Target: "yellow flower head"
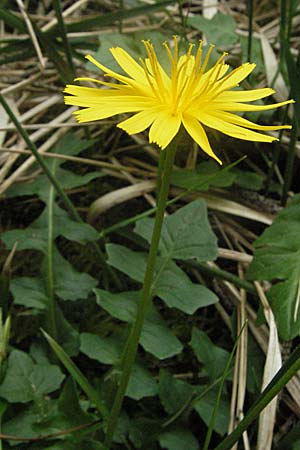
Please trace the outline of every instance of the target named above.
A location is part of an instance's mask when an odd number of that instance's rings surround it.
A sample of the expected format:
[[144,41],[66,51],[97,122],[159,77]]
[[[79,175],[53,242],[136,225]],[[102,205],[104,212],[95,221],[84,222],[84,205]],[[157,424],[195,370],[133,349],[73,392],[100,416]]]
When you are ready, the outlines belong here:
[[85,57],[103,71],[106,77],[115,79],[118,83],[105,82],[91,78],[77,78],[76,80],[92,81],[104,85],[107,89],[67,85],[64,92],[71,95],[65,96],[65,104],[79,106],[85,108],[74,112],[79,122],[85,122],[103,119],[122,113],[136,113],[129,118],[116,125],[130,135],[141,132],[150,127],[149,136],[150,143],[154,142],[163,149],[167,146],[179,131],[181,124],[203,151],[221,163],[210,146],[204,126],[220,131],[225,134],[243,140],[263,142],[272,142],[275,138],[252,130],[278,130],[292,127],[288,125],[276,126],[260,126],[233,113],[237,112],[270,110],[292,102],[293,100],[267,105],[251,105],[244,102],[259,100],[273,94],[275,90],[268,88],[249,90],[233,90],[255,69],[255,64],[245,63],[228,73],[229,66],[224,63],[225,52],[212,67],[207,71],[208,62],[213,46],[210,46],[204,58],[202,54],[202,41],[194,53],[194,47],[191,43],[185,55],[179,56],[177,39],[175,36],[173,53],[167,43],[163,43],[170,62],[170,73],[167,73],[159,63],[154,47],[150,41],[143,41],[148,57],[137,62],[123,49],[119,47],[109,49],[114,58],[127,76],[119,74],[107,68],[89,55]]

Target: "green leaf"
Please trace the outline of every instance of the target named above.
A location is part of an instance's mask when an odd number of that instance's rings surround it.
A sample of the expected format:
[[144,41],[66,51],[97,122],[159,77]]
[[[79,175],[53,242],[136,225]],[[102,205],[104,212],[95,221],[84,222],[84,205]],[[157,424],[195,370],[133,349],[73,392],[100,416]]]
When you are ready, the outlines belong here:
[[207,19],[201,15],[197,15],[187,18],[187,24],[202,32],[206,35],[208,42],[212,43],[218,47],[222,47],[232,45],[236,43],[239,38],[236,32],[236,23],[232,16],[228,14],[224,14],[218,11],[211,19]]
[[13,350],[8,359],[8,367],[3,381],[0,387],[0,396],[4,398],[11,403],[25,403],[36,399],[40,396],[53,392],[59,388],[65,376],[63,374],[58,366],[47,364],[39,365],[34,363],[30,356],[23,352],[18,350]]
[[[182,346],[180,342],[168,327],[160,314],[156,311],[154,307],[151,307],[145,319],[144,325],[141,336],[140,342],[144,349],[160,359],[168,358],[181,352]],[[124,292],[117,294],[113,294],[101,289],[95,289],[94,291],[96,295],[98,304],[110,314],[119,320],[131,323],[133,322],[137,311],[137,306],[140,296],[140,292]]]
[[[96,280],[88,274],[77,272],[69,262],[61,256],[59,252],[55,248],[54,255],[54,271],[55,291],[57,296],[64,300],[74,301],[80,299],[86,299],[97,284],[97,280]],[[34,308],[42,310],[48,307],[48,297],[44,283],[40,278],[21,277],[13,279],[10,285],[10,289],[14,298],[16,304],[20,304],[30,308]],[[77,289],[73,289],[75,285]]]
[[106,364],[113,365],[117,363],[120,357],[122,350],[122,343],[118,336],[101,337],[95,334],[87,333],[81,333],[80,338],[80,351],[86,355],[90,358],[95,360],[101,363]]
[[258,191],[262,189],[264,181],[264,177],[261,175],[254,172],[247,171],[234,168],[234,172],[236,176],[236,178],[235,183],[242,187],[242,188],[251,190]]
[[159,380],[159,387],[158,389],[160,400],[165,410],[169,414],[173,414],[182,409],[185,405],[187,407],[195,393],[195,388],[191,385],[184,381],[176,378],[169,372],[165,370],[161,370]]
[[280,337],[285,340],[289,340],[299,335],[300,323],[299,293],[300,291],[300,268],[299,264],[300,256],[300,235],[299,231],[300,215],[300,196],[295,196],[292,202],[278,214],[274,221],[254,243],[255,248],[254,257],[247,273],[247,278],[251,280],[276,280],[276,284],[274,284],[268,292],[268,296],[277,324]]
[[62,256],[55,248],[54,251],[54,277],[55,291],[58,297],[64,300],[70,300],[72,301],[80,299],[86,299],[97,284],[97,280],[93,278],[93,277],[86,273],[77,272],[69,262],[65,259]]
[[[110,33],[102,35],[100,39],[100,45],[98,50],[93,56],[105,66],[119,73],[121,68],[111,54],[110,49],[118,43],[119,46],[130,54],[137,61],[142,57],[146,57],[146,51],[142,40],[151,40],[154,46],[161,64],[164,66],[167,61],[169,62],[166,52],[162,44],[166,40],[166,36],[157,31],[153,31],[143,30],[144,31],[130,34],[117,33]],[[99,74],[99,69],[92,63],[88,62],[86,66],[88,70],[96,71]]]
[[[208,427],[209,426],[211,418],[217,397],[217,391],[213,390],[208,392],[198,400],[195,401],[193,405],[196,411],[205,423]],[[228,401],[222,396],[218,406],[218,411],[214,425],[214,431],[223,436],[228,431],[229,417],[230,405]]]
[[[215,259],[217,256],[217,240],[215,235],[212,230],[208,221],[206,203],[202,200],[196,200],[181,208],[171,215],[165,218],[163,225],[159,249],[162,256],[170,258],[185,259],[196,258],[198,262],[201,262]],[[143,219],[136,224],[135,232],[146,239],[150,243],[154,221],[153,219]]]
[[194,169],[177,169],[173,171],[172,176],[172,184],[179,187],[190,190],[198,189],[202,191],[206,191],[211,187],[227,187],[232,185],[236,177],[235,173],[230,170],[222,170],[218,164],[213,161],[206,161],[201,163]]
[[45,287],[43,282],[40,278],[21,277],[19,278],[15,278],[11,281],[10,288],[12,294],[14,299],[14,304],[22,305],[28,308],[35,308],[41,310],[47,309],[48,299],[45,291]]
[[177,427],[166,431],[159,435],[159,443],[162,448],[169,450],[182,450],[185,448],[189,450],[195,450],[199,449],[199,445],[197,440],[193,434],[186,428]]
[[[8,190],[8,197],[22,196],[29,195],[38,195],[40,199],[46,202],[48,198],[48,192],[51,185],[46,175],[40,175],[34,179],[34,181],[25,184],[15,185]],[[90,172],[84,175],[79,175],[72,172],[68,170],[58,167],[55,172],[55,176],[59,181],[62,188],[67,189],[71,189],[83,186],[87,184],[92,180],[96,178],[102,177],[106,174],[100,172]]]
[[[7,248],[12,248],[16,241],[18,244],[18,250],[35,249],[47,254],[48,223],[49,217],[47,209],[46,207],[37,219],[24,229],[9,230],[9,231],[2,233],[1,237]],[[63,236],[67,239],[83,244],[92,241],[98,240],[99,236],[96,230],[91,226],[89,224],[76,222],[69,218],[67,213],[56,205],[54,205],[53,218],[53,239],[55,239],[59,236]]]
[[158,391],[156,382],[154,378],[148,370],[139,364],[134,364],[133,367],[126,393],[127,396],[137,401],[145,397],[150,397],[156,395]]
[[210,339],[207,334],[195,327],[194,327],[192,331],[192,336],[190,344],[199,362],[202,362],[206,371],[212,380],[214,380],[222,375],[228,359],[229,353],[220,347],[214,345]]
[[[215,294],[205,287],[192,282],[188,276],[169,258],[157,257],[154,280],[152,287],[152,292],[163,300],[170,307],[176,308],[188,314],[193,314],[198,308],[210,305],[217,302],[218,300]],[[136,281],[143,282],[147,258],[147,254],[133,251],[125,247],[114,244],[108,244],[106,248],[108,256],[108,263],[119,270],[125,273]],[[188,250],[182,249],[182,252],[188,252]],[[178,248],[178,254],[181,249]]]

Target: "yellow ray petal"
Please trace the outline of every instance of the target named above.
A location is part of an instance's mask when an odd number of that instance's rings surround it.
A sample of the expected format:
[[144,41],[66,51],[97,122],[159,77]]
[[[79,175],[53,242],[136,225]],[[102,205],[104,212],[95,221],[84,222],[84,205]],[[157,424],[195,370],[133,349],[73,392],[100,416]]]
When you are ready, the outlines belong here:
[[222,165],[222,161],[216,156],[211,147],[206,133],[204,129],[197,119],[185,113],[182,120],[185,128],[195,142],[199,145],[201,149],[211,157],[215,159],[218,163]]
[[284,105],[294,103],[294,100],[288,100],[286,101],[285,101],[273,104],[265,105],[253,105],[240,103],[228,102],[222,102],[214,101],[211,109],[223,110],[228,111],[235,111],[239,112],[252,111],[263,111],[268,110],[275,109]]
[[290,125],[280,125],[270,126],[260,125],[252,122],[244,118],[228,112],[222,112],[220,113],[214,112],[214,115],[219,118],[229,123],[248,128],[256,130],[268,131],[274,131],[284,129],[290,129],[293,127]]
[[64,93],[70,94],[75,96],[95,98],[96,97],[111,97],[120,96],[124,91],[128,96],[130,93],[130,91],[122,89],[115,90],[109,89],[103,89],[91,87],[87,87],[74,85],[67,85],[64,90]]
[[112,104],[109,100],[105,103],[98,104],[92,105],[91,102],[87,102],[81,101],[80,104],[76,104],[76,98],[73,103],[67,103],[76,106],[81,106],[86,108],[75,112],[74,113],[80,122],[86,121],[90,121],[99,120],[123,113],[137,112],[144,109],[142,105],[131,103],[125,104]]
[[129,53],[128,53],[123,49],[119,47],[114,47],[116,48],[111,48],[110,51],[112,54],[114,58],[122,69],[132,78],[139,81],[140,82],[145,79],[145,75],[144,70],[131,56]]
[[175,136],[179,130],[181,123],[181,116],[179,115],[174,116],[168,111],[160,111],[156,116],[156,118],[151,127],[149,133],[149,142],[151,143],[153,142],[163,149],[170,143]]
[[120,122],[117,126],[125,131],[130,135],[138,133],[143,131],[149,127],[157,117],[157,107],[152,109],[148,109],[140,112],[129,118],[124,121]]
[[138,91],[146,92],[145,91],[145,87],[143,83],[141,82],[145,81],[141,78],[140,82],[137,81],[125,76],[119,74],[107,68],[90,55],[85,56],[86,60],[87,59],[99,68],[105,73],[105,75],[113,78],[125,84],[130,86]]
[[259,89],[255,89],[246,91],[245,90],[233,91],[229,91],[223,92],[220,94],[218,96],[215,100],[219,102],[227,103],[236,102],[244,102],[253,101],[264,98],[271,95],[275,93],[274,89],[268,88],[263,88]]
[[253,131],[233,124],[224,120],[223,120],[215,115],[202,112],[197,115],[197,117],[200,122],[209,127],[217,130],[225,134],[239,139],[252,141],[257,142],[271,142],[278,139],[271,136],[266,135],[259,133]]
[[235,69],[231,72],[225,77],[221,79],[217,82],[218,86],[218,91],[224,91],[232,88],[238,86],[240,82],[244,80],[254,69],[256,66],[256,64],[246,63]]

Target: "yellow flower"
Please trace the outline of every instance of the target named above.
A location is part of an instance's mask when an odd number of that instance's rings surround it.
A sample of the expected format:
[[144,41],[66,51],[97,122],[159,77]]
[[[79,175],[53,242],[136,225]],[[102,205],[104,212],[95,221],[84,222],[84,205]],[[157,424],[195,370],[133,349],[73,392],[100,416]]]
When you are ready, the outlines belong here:
[[273,94],[275,90],[268,88],[249,90],[233,90],[255,69],[255,64],[245,63],[228,73],[229,66],[224,63],[225,52],[208,71],[207,66],[213,46],[210,46],[204,58],[202,58],[202,44],[201,40],[194,56],[192,43],[185,54],[179,57],[177,37],[174,37],[174,49],[172,53],[167,43],[163,43],[170,62],[170,73],[166,72],[159,62],[154,47],[150,41],[143,41],[148,57],[137,62],[123,49],[119,47],[109,49],[115,60],[127,75],[121,75],[107,68],[89,55],[85,57],[104,72],[105,76],[117,80],[118,84],[90,78],[77,78],[76,80],[91,81],[107,87],[103,89],[71,85],[67,85],[64,92],[71,95],[65,96],[65,104],[79,106],[84,108],[74,113],[80,123],[103,119],[122,113],[136,113],[132,116],[116,125],[130,135],[141,132],[150,127],[149,142],[153,142],[163,149],[168,145],[179,131],[181,124],[203,151],[221,163],[220,159],[216,156],[211,147],[204,127],[212,128],[232,137],[250,141],[271,142],[277,138],[253,131],[289,129],[290,125],[270,126],[261,126],[239,116],[235,112],[270,110],[292,102],[292,100],[266,105],[253,105],[244,103],[264,98]]

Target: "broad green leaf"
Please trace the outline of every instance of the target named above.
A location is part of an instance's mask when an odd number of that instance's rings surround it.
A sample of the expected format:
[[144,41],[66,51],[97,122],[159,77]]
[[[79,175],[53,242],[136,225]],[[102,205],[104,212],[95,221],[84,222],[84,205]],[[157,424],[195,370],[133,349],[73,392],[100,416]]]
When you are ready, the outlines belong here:
[[101,363],[106,364],[113,365],[117,363],[120,357],[122,350],[122,342],[116,336],[102,337],[98,335],[90,333],[81,333],[80,338],[80,351],[86,355],[90,358],[96,360]]
[[158,276],[153,288],[155,294],[162,299],[170,307],[176,308],[188,314],[193,314],[199,308],[211,305],[217,302],[218,299],[214,293],[202,285],[192,282],[188,276],[171,260],[165,267],[165,260],[158,259]]
[[[24,407],[18,409],[13,416],[3,424],[2,432],[8,434],[32,438],[58,432],[90,422],[94,421],[94,416],[88,414],[80,407],[79,398],[72,380],[68,379],[64,386],[59,398],[51,400],[46,396],[37,403]],[[86,448],[82,445],[82,441],[86,442],[86,435],[77,432],[70,435],[66,433],[58,438],[67,440],[71,445],[72,439],[69,438],[72,436],[77,443],[77,449]],[[20,441],[10,441],[10,445],[14,445],[18,450],[20,445]],[[61,440],[59,444],[59,450],[66,449],[65,442]],[[33,448],[37,450],[41,450],[41,441],[38,446]],[[53,442],[52,447],[46,448],[57,448]]]
[[[97,280],[96,280],[88,274],[77,272],[69,262],[61,256],[59,252],[55,249],[54,254],[54,279],[56,295],[61,299],[74,301],[80,299],[86,299],[97,284]],[[10,288],[16,304],[20,304],[30,308],[43,309],[47,308],[48,300],[47,291],[44,283],[40,278],[20,277],[11,281]],[[77,289],[73,289],[75,285]]]
[[238,41],[239,38],[236,32],[236,23],[232,16],[228,14],[224,14],[218,11],[211,19],[207,19],[200,15],[196,15],[188,18],[187,23],[194,28],[202,32],[206,35],[208,42],[213,43],[217,46],[222,47],[234,44]]
[[[79,450],[78,441],[78,439],[75,435],[74,438],[67,441],[63,441],[58,444],[53,444],[50,446],[42,450]],[[103,444],[94,440],[90,440],[85,438],[84,441],[80,441],[80,450],[107,450],[107,447]]]
[[22,305],[28,308],[35,308],[41,310],[47,309],[48,298],[45,291],[45,287],[43,281],[39,278],[21,277],[12,279],[10,286],[10,289],[14,299],[14,304]]
[[240,186],[245,189],[248,189],[254,191],[258,191],[263,188],[264,178],[262,175],[252,172],[235,168],[233,170],[236,176],[236,178],[235,182]]
[[222,375],[228,359],[229,353],[222,348],[214,345],[210,339],[207,334],[195,327],[194,327],[192,331],[192,336],[190,344],[199,362],[203,363],[205,370],[212,380],[214,380]]
[[220,169],[219,165],[212,161],[206,161],[201,163],[194,169],[177,169],[173,171],[172,176],[172,184],[185,189],[189,189],[193,190],[198,189],[202,191],[207,191],[210,186],[217,187],[227,187],[232,185],[235,180],[236,176],[231,170],[224,171]]
[[161,370],[159,378],[159,385],[158,389],[160,400],[165,410],[169,414],[173,414],[181,410],[184,406],[188,407],[196,391],[194,387],[183,380],[177,379],[169,372],[165,370]]
[[147,261],[147,253],[137,252],[132,250],[124,246],[116,244],[107,244],[105,248],[107,252],[108,258],[108,263],[112,266],[124,273],[134,280],[141,283],[143,282]]
[[[48,410],[44,407],[47,405],[48,409],[50,401],[44,401],[43,403],[44,411],[38,410],[37,404],[30,404],[27,408],[23,409],[19,408],[14,415],[2,424],[1,429],[2,433],[10,435],[20,436],[32,438],[41,436],[41,434],[46,427],[47,433],[58,431],[56,427],[54,431],[50,425],[48,421],[47,426],[43,425],[42,420],[49,419],[49,415]],[[20,442],[11,441],[9,445],[16,447],[16,448],[20,447]],[[44,413],[44,418],[43,415],[43,411]]]
[[186,449],[191,450],[195,450],[199,449],[199,445],[197,440],[191,431],[190,432],[187,428],[175,427],[174,428],[166,431],[159,435],[159,438],[158,438],[160,446],[164,449],[171,450],[181,450]]
[[268,292],[268,296],[277,324],[279,333],[282,339],[289,340],[299,335],[300,325],[300,312],[299,303],[300,281],[300,235],[299,231],[300,215],[300,197],[296,195],[291,204],[281,211],[277,216],[273,222],[254,243],[255,248],[254,257],[247,273],[248,280],[260,280],[277,281]]
[[134,364],[130,378],[129,384],[127,388],[126,395],[131,398],[135,400],[139,400],[145,397],[150,397],[156,395],[158,390],[157,388],[157,384],[154,378],[148,370],[139,364]]
[[[205,287],[192,282],[188,276],[175,263],[175,262],[167,257],[157,257],[156,266],[152,289],[153,295],[157,295],[170,307],[176,308],[188,314],[193,314],[198,308],[210,305],[217,302],[218,300],[215,294]],[[108,263],[119,270],[125,273],[133,279],[142,283],[143,281],[146,268],[147,254],[133,251],[125,247],[114,244],[108,244],[106,248],[108,256]],[[184,248],[181,252],[185,252]]]
[[[48,192],[51,185],[46,175],[40,175],[31,182],[25,184],[15,185],[7,191],[7,196],[10,197],[32,195],[37,194],[41,200],[46,202],[48,197]],[[72,188],[83,186],[87,184],[92,180],[96,178],[102,177],[105,175],[100,172],[90,172],[84,175],[79,175],[72,172],[68,170],[58,167],[55,172],[55,174],[61,186],[65,189],[74,189]]]
[[[153,31],[143,30],[144,31],[131,34],[117,33],[119,32],[113,33],[103,34],[100,39],[100,45],[98,50],[93,56],[105,66],[119,73],[121,68],[111,54],[110,49],[116,46],[116,44],[129,53],[132,57],[138,61],[142,57],[146,57],[146,52],[145,47],[142,42],[142,40],[151,40],[151,41],[155,47],[160,63],[164,66],[167,61],[169,62],[166,52],[162,44],[166,40],[166,36],[157,31]],[[88,62],[86,66],[88,70],[96,71],[99,74],[99,69],[92,63]]]
[[[193,403],[194,408],[199,415],[208,427],[210,422],[212,413],[214,408],[217,396],[216,390],[207,392],[203,397],[197,400]],[[218,409],[218,413],[214,425],[214,429],[218,434],[223,435],[228,431],[230,404],[229,400],[227,401],[223,396],[220,401]],[[198,390],[199,394],[203,389],[202,389]]]
[[[196,258],[200,262],[216,259],[217,255],[217,240],[215,235],[212,230],[208,221],[206,203],[202,200],[195,200],[164,219],[160,243],[159,246],[160,254],[164,257],[182,259]],[[143,219],[136,224],[135,232],[146,239],[150,243],[154,221],[153,219]]]
[[80,299],[86,299],[97,284],[97,280],[93,278],[93,277],[86,273],[77,272],[71,264],[54,248],[54,277],[55,291],[57,296],[64,300],[70,300],[72,301]]
[[[41,215],[33,222],[30,225],[23,229],[10,230],[2,233],[1,237],[7,248],[12,248],[16,241],[18,244],[18,250],[35,249],[47,254],[48,222],[48,215],[47,208],[45,208]],[[55,239],[59,236],[63,236],[67,239],[83,244],[90,241],[96,241],[99,237],[97,232],[91,225],[84,223],[79,223],[72,220],[64,210],[55,205],[54,204],[53,219],[53,239]]]
[[[182,350],[182,346],[180,342],[168,327],[159,313],[152,307],[146,316],[141,336],[140,342],[144,349],[160,359],[168,358],[177,354]],[[97,299],[97,303],[104,309],[114,317],[122,321],[132,323],[135,317],[137,308],[137,304],[140,296],[140,292],[124,292],[117,294],[113,294],[101,289],[94,289]]]
[[23,352],[18,350],[13,350],[9,356],[8,361],[8,367],[3,381],[0,387],[0,396],[4,398],[11,403],[25,403],[34,400],[43,395],[53,392],[59,388],[65,376],[63,374],[58,366],[48,364],[38,365],[34,363],[30,356]]

